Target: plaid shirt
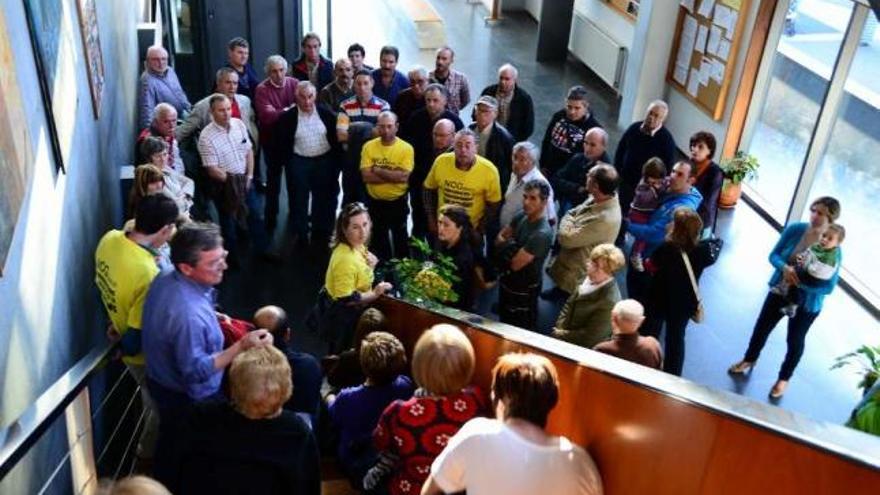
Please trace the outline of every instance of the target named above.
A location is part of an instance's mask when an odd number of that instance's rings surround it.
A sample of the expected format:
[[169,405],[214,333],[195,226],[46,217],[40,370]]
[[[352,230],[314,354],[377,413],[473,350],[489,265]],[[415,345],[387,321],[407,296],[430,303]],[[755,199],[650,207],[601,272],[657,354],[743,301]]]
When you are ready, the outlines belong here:
[[237,174],[244,174],[247,170],[247,155],[251,150],[251,144],[245,124],[237,118],[231,118],[228,130],[218,125],[213,121],[202,130],[198,143],[198,149],[204,167],[219,167],[228,173]]
[[429,72],[430,82],[443,84],[447,89],[449,95],[447,103],[447,108],[458,116],[460,110],[470,102],[470,96],[469,83],[467,78],[464,74],[450,68],[448,78],[442,83],[436,79],[434,71]]

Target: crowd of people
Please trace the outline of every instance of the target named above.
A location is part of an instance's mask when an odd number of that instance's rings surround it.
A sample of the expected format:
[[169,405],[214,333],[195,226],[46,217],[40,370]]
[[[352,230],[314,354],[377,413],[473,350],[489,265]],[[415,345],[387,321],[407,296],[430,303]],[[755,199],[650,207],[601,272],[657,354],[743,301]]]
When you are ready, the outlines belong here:
[[[535,128],[534,104],[511,63],[498,68],[498,82],[480,92],[466,128],[460,112],[472,101],[468,77],[454,69],[453,48],[438,49],[434,71],[415,66],[405,75],[397,69],[399,50],[382,46],[376,70],[364,65],[365,47],[355,44],[335,63],[320,55],[321,39],[311,32],[302,39],[302,56],[291,64],[279,54],[266,58],[262,82],[249,62],[249,42],[239,37],[228,42],[228,63],[217,71],[213,92],[191,105],[161,47],[148,48],[141,84],[137,167],[124,229],[107,232],[96,250],[96,281],[127,368],[140,385],[147,421],[138,444],[138,458],[152,460],[152,474],[172,491],[234,493],[240,488],[261,493],[320,493],[319,445],[331,445],[352,486],[367,493],[530,493],[549,488],[552,493],[601,493],[601,478],[589,455],[579,446],[545,431],[547,416],[558,400],[558,376],[548,359],[528,354],[503,355],[494,368],[490,395],[472,385],[475,351],[457,327],[442,324],[423,332],[408,363],[402,343],[386,330],[385,317],[370,304],[395,288],[376,274],[394,258],[410,256],[409,238],[422,238],[454,262],[459,278],[453,285],[457,308],[472,312],[481,292],[497,286],[499,321],[536,331],[540,297],[555,302],[559,310],[551,337],[680,376],[685,358],[685,328],[704,311],[698,285],[701,274],[717,260],[722,243],[713,235],[723,175],[714,159],[718,142],[703,130],[690,137],[688,157],[678,161],[676,141],[663,124],[670,109],[657,100],[624,133],[611,159],[608,134],[590,110],[588,91],[579,85],[568,90],[563,108],[552,115],[539,147],[528,140]],[[776,271],[744,358],[728,369],[734,375],[751,370],[770,332],[784,315],[789,318],[787,354],[770,396],[781,397],[803,352],[805,336],[837,281],[845,230],[837,222],[841,204],[825,196],[812,203],[810,222],[789,224],[769,258]],[[304,325],[322,336],[327,357],[293,351],[291,326],[283,308],[265,305],[246,321],[223,314],[215,306],[216,287],[247,253],[271,264],[285,261],[271,241],[278,224],[282,175],[289,199],[286,230],[293,246],[330,251],[325,280]],[[554,285],[543,290],[545,272]]]

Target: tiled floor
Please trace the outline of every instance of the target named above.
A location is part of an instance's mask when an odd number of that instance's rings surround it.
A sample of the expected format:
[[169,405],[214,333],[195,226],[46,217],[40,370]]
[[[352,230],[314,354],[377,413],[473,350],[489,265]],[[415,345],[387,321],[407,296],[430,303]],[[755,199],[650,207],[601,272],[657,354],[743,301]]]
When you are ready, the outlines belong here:
[[[717,264],[705,272],[700,284],[709,314],[705,323],[688,328],[684,378],[765,401],[785,351],[785,336],[782,324],[771,337],[760,362],[747,380],[734,380],[725,372],[728,365],[741,357],[764,296],[771,268],[765,259],[779,235],[745,204],[720,214],[719,231],[727,243]],[[531,140],[539,142],[550,115],[562,105],[565,89],[574,84],[584,84],[593,94],[592,108],[600,121],[608,124],[613,146],[622,132],[611,124],[617,119],[618,101],[583,65],[573,61],[549,64],[535,62],[536,24],[527,14],[506,14],[503,21],[491,27],[484,23],[485,10],[459,0],[431,0],[446,21],[448,42],[457,50],[455,67],[469,76],[473,93],[495,81],[497,66],[510,61],[520,68],[520,84],[532,94],[536,105],[536,129]],[[878,322],[839,288],[826,301],[825,309],[809,333],[806,352],[786,396],[778,406],[821,420],[842,423],[858,398],[857,377],[846,370],[829,371],[835,357],[866,343],[878,343]],[[301,251],[287,249],[286,262],[281,266],[254,264],[229,272],[221,290],[221,300],[230,313],[245,316],[262,304],[279,304],[287,309],[296,328],[300,325],[323,282],[327,256],[316,249]],[[399,46],[402,71],[417,63],[433,68],[433,51],[418,51],[413,24],[389,7],[391,1],[336,0],[334,4],[334,45],[338,56],[351,42],[358,41],[366,46],[368,63],[375,65],[381,45],[389,43]],[[551,326],[558,309],[542,301],[540,326],[544,331]],[[316,337],[297,331],[297,345],[310,351],[318,348]]]

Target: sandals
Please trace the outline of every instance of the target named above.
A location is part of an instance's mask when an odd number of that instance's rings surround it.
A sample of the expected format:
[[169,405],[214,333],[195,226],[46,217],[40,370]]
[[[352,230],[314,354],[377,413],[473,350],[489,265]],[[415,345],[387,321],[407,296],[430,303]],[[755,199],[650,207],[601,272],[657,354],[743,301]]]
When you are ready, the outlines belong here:
[[788,384],[788,380],[777,380],[773,387],[771,389],[769,393],[770,398],[774,399],[778,399],[782,397],[786,390]]
[[730,366],[728,370],[728,374],[733,374],[740,375],[744,374],[752,369],[755,363],[742,360]]

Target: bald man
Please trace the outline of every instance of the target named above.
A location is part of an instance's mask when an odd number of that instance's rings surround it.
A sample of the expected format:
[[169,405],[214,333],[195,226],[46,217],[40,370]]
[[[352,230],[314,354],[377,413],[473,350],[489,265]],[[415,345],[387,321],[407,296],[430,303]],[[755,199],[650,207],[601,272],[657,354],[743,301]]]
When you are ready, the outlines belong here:
[[[368,202],[373,224],[371,239],[371,248],[381,263],[387,263],[393,258],[401,258],[408,255],[408,242],[407,221],[409,213],[407,198],[409,176],[414,168],[414,151],[410,144],[397,137],[398,127],[397,115],[390,111],[383,111],[378,117],[376,126],[378,137],[364,143],[361,155],[360,170],[367,190]],[[394,241],[389,243],[389,235]]]
[[593,350],[607,354],[632,362],[656,369],[661,369],[663,360],[662,352],[658,341],[653,337],[640,336],[638,330],[645,319],[643,306],[637,301],[633,299],[627,299],[617,302],[611,312],[612,339],[593,346]]
[[518,85],[518,69],[511,64],[503,64],[498,71],[498,83],[486,87],[481,94],[494,97],[498,102],[498,115],[497,120],[513,135],[515,142],[526,141],[534,131],[534,106],[531,96]]
[[557,198],[561,201],[560,216],[564,215],[567,210],[586,201],[588,196],[585,178],[588,171],[599,162],[610,163],[610,158],[607,151],[608,134],[603,128],[595,127],[587,131],[584,137],[582,152],[575,154],[550,180]]
[[191,109],[191,104],[179,81],[174,69],[168,65],[168,53],[162,46],[152,46],[147,49],[143,71],[140,77],[140,87],[138,97],[139,113],[138,122],[140,130],[150,125],[156,105],[163,102],[171,104],[181,117]]
[[293,394],[285,405],[284,409],[308,415],[312,425],[316,426],[315,419],[318,412],[320,399],[320,387],[322,378],[320,366],[316,358],[307,353],[297,352],[290,348],[291,332],[287,315],[284,309],[271,305],[262,307],[255,312],[252,323],[258,328],[265,328],[274,336],[273,345],[287,357],[292,372]]
[[623,215],[627,215],[634,196],[634,191],[642,176],[642,167],[647,160],[655,157],[661,159],[665,164],[667,173],[671,172],[676,159],[677,149],[673,136],[663,125],[668,115],[668,106],[663,100],[655,100],[648,105],[644,119],[634,123],[625,131],[620,140],[614,158],[614,165],[621,177],[619,197]]

